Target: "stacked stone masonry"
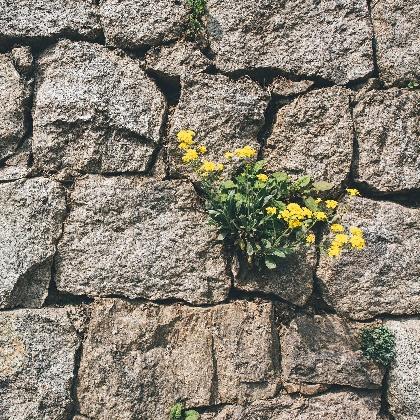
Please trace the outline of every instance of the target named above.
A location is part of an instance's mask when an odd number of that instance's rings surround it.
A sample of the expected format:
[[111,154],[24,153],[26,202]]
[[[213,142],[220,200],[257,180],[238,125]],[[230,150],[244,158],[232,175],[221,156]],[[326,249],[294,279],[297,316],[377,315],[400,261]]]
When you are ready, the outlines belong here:
[[[0,420],[133,420],[168,419],[170,407],[178,401],[200,412],[201,420],[420,420],[420,198],[420,2],[416,0],[257,0],[206,0],[203,37],[198,40],[186,39],[190,10],[185,0],[0,0]],[[362,196],[345,200],[339,211],[342,222],[364,228],[367,248],[333,260],[311,248],[289,257],[279,269],[264,273],[248,271],[240,260],[228,256],[209,223],[195,181],[181,164],[176,132],[188,128],[197,131],[199,141],[208,147],[211,160],[246,144],[255,147],[271,171],[284,170],[295,176],[306,174],[332,183],[334,197],[342,197],[346,187],[359,187]],[[367,359],[360,350],[360,330],[371,325],[386,325],[396,334],[396,358],[387,369]]]

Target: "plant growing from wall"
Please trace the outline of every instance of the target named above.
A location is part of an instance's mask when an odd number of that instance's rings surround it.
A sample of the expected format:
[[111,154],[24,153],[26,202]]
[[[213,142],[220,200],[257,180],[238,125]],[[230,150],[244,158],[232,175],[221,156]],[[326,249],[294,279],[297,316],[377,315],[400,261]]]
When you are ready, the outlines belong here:
[[170,413],[169,420],[199,420],[200,416],[198,412],[194,410],[184,410],[183,404],[181,403],[177,403],[171,408]]
[[189,7],[190,11],[188,21],[187,36],[190,38],[195,39],[199,38],[202,33],[203,33],[204,27],[203,19],[205,15],[206,0],[186,0],[186,2]]
[[388,366],[395,356],[395,337],[392,331],[385,326],[379,326],[375,327],[370,327],[362,329],[361,338],[361,348],[364,355],[367,358],[383,365],[384,366]]
[[[334,214],[339,202],[333,200],[323,200],[317,197],[319,193],[331,189],[331,184],[324,182],[313,182],[308,175],[293,181],[285,172],[264,173],[265,161],[254,161],[257,152],[251,147],[247,146],[233,151],[227,151],[224,156],[224,163],[208,161],[204,157],[207,151],[205,147],[196,143],[194,131],[182,130],[177,135],[179,147],[183,152],[182,162],[198,175],[206,200],[206,208],[210,217],[210,222],[218,228],[220,240],[224,241],[226,245],[233,247],[239,255],[251,267],[259,269],[265,268],[272,269],[276,268],[284,258],[304,245],[311,245],[317,242],[314,230],[317,225],[329,225],[328,239],[322,245],[331,257],[338,257],[343,250],[361,250],[365,245],[362,230],[354,225],[347,229],[338,222]],[[240,166],[238,172],[226,171],[226,167],[233,164]],[[360,194],[356,189],[347,189],[348,194],[352,196]]]
[[418,89],[420,87],[420,83],[416,81],[410,81],[407,85],[408,88],[411,89]]

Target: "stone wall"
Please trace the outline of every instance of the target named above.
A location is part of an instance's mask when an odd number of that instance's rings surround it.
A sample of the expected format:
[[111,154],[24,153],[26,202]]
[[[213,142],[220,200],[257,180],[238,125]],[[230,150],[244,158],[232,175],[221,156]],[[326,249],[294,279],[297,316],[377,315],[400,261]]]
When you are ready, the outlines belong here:
[[[189,12],[183,0],[0,0],[0,419],[146,420],[167,418],[170,406],[178,400],[199,411],[203,420],[411,420],[420,419],[420,270],[419,259],[420,219],[420,91],[406,86],[420,77],[420,3],[416,0],[207,0],[205,41],[194,42],[184,39]],[[340,214],[346,223],[356,219],[366,232],[367,249],[334,260],[312,252],[291,257],[275,272],[244,275],[216,240],[191,179],[179,163],[175,134],[181,128],[194,129],[212,157],[244,144],[254,145],[272,170],[284,169],[331,182],[338,198],[347,186],[359,188],[363,196],[343,206]],[[375,322],[387,325],[397,336],[397,356],[388,370],[366,359],[360,351],[360,329]]]

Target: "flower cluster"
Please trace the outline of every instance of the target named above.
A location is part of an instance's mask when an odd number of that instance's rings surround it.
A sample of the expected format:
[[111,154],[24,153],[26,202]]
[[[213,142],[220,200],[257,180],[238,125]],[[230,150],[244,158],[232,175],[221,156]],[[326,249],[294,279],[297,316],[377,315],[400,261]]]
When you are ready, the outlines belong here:
[[348,228],[348,233],[344,233],[346,228],[340,224],[335,223],[330,226],[331,233],[336,233],[331,242],[330,246],[328,250],[328,255],[332,257],[339,256],[345,246],[355,249],[360,250],[365,247],[365,240],[363,236],[363,232],[360,228],[352,226]]

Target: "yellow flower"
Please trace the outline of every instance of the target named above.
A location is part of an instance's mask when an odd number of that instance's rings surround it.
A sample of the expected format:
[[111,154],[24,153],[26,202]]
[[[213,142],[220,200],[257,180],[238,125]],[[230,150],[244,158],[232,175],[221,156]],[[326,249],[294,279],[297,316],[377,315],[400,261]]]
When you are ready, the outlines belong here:
[[351,226],[349,229],[350,233],[355,236],[363,237],[363,233],[362,229],[361,229],[357,227]]
[[323,200],[320,198],[316,198],[315,200],[316,204],[318,204]]
[[289,210],[283,210],[278,216],[279,219],[283,219],[287,221],[290,218],[291,214]]
[[234,153],[230,152],[226,152],[224,155],[227,160],[229,160],[233,158],[234,157]]
[[198,159],[198,154],[196,150],[192,149],[187,149],[185,154],[182,157],[182,161],[185,163],[189,163],[193,161]]
[[330,228],[332,232],[337,233],[342,232],[344,231],[344,227],[340,224],[332,224]]
[[302,222],[298,221],[300,220],[295,219],[291,219],[290,221],[289,219],[289,228],[293,228],[291,229],[297,228],[301,226],[302,226]]
[[334,239],[333,241],[333,245],[337,245],[341,246],[347,243],[349,239],[348,235],[344,234],[337,234]]
[[308,207],[303,207],[302,210],[302,214],[308,218],[311,218],[312,216],[312,211],[307,208]]
[[257,177],[258,180],[262,182],[267,182],[268,178],[269,177],[265,174],[258,174]]
[[352,236],[349,241],[352,247],[360,250],[364,248],[365,246],[365,240],[360,236]]
[[328,255],[331,257],[336,257],[340,255],[341,253],[341,248],[339,246],[332,244],[328,251]]
[[287,209],[292,213],[298,214],[302,212],[302,209],[300,205],[296,203],[290,203],[287,205]]
[[355,196],[360,195],[360,193],[357,189],[351,188],[350,188],[346,189],[346,190],[350,197],[351,196]]
[[307,243],[312,244],[315,242],[315,238],[316,239],[314,234],[312,233],[311,233],[307,235],[306,240]]
[[326,203],[326,207],[328,208],[335,209],[337,207],[338,203],[337,201],[333,200],[326,200],[325,203]]
[[182,130],[178,132],[177,137],[179,142],[182,143],[189,145],[191,145],[193,142],[193,138],[194,138],[196,134],[194,131],[190,130]]
[[221,163],[217,163],[216,166],[216,171],[223,171],[224,167],[225,166]]
[[209,161],[204,160],[202,164],[199,169],[199,170],[203,172],[207,175],[209,173],[218,171],[222,171],[224,167],[223,164],[219,163],[216,163]]
[[325,221],[327,220],[327,216],[325,212],[319,211],[318,211],[314,213],[314,215],[316,219],[317,220],[321,221]]
[[246,146],[240,149],[236,149],[234,153],[237,157],[242,159],[254,157],[257,153],[255,149],[249,146]]
[[204,154],[208,151],[207,150],[206,146],[202,145],[198,146],[197,149],[198,153],[203,154]]
[[276,214],[277,212],[277,208],[275,207],[268,207],[265,209],[268,215],[271,216]]

